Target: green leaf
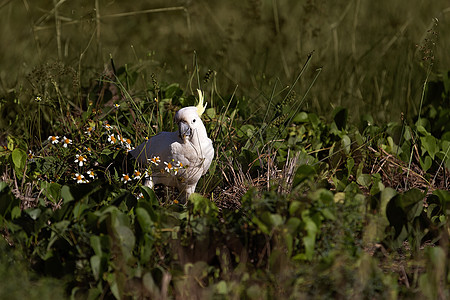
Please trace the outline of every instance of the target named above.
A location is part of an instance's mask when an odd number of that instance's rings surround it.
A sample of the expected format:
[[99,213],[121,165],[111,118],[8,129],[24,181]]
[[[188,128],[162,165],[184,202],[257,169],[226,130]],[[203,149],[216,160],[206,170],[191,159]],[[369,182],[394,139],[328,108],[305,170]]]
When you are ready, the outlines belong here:
[[297,186],[307,179],[310,178],[312,179],[313,175],[316,173],[314,168],[312,166],[308,165],[302,165],[298,167],[294,176],[293,183],[293,188]]
[[273,227],[277,227],[283,224],[283,219],[281,215],[277,214],[270,214],[270,220]]
[[439,148],[437,145],[435,137],[434,137],[431,135],[427,135],[425,136],[420,138],[422,143],[422,146],[425,150],[430,155],[431,159],[435,160],[434,159],[435,155],[439,150]]
[[27,156],[25,151],[21,149],[17,148],[13,150],[11,155],[15,170],[16,170],[17,175],[21,174],[25,168]]
[[301,112],[297,114],[296,114],[292,121],[295,123],[303,123],[308,122],[308,114],[305,112]]
[[142,231],[147,233],[151,232],[153,226],[153,222],[151,219],[149,214],[144,208],[138,207],[136,210],[136,214],[138,221],[139,224],[142,230]]
[[150,202],[151,205],[159,205],[158,199],[157,198],[154,192],[154,190],[146,186],[140,186],[140,189],[143,195],[145,200]]
[[436,190],[432,192],[434,193],[433,194],[437,196],[440,200],[442,204],[450,203],[450,192],[445,190]]
[[432,165],[432,161],[431,157],[427,155],[428,156],[426,156],[422,159],[421,157],[420,160],[420,164],[423,170],[424,171],[426,172],[431,166]]
[[95,256],[91,256],[90,261],[91,266],[92,270],[95,280],[98,280],[101,268],[101,257],[97,255],[93,255]]
[[341,145],[343,148],[345,153],[348,154],[350,153],[351,147],[351,141],[348,135],[343,135],[341,139]]
[[388,187],[383,190],[382,190],[380,198],[380,213],[387,218],[386,215],[386,209],[387,205],[392,198],[397,195],[397,191],[389,187]]
[[115,228],[120,248],[121,246],[122,253],[126,261],[128,261],[131,257],[132,259],[132,253],[135,243],[135,237],[132,230],[129,227],[120,225],[115,227]]
[[93,235],[90,238],[90,244],[95,253],[98,257],[101,257],[102,253],[102,251],[101,240],[99,236]]
[[307,260],[311,260],[314,254],[315,240],[318,229],[316,224],[315,223],[311,218],[307,217],[303,217],[303,220],[305,224],[305,229],[308,235],[303,238],[303,242],[305,247],[305,255]]
[[15,206],[11,211],[11,219],[13,220],[19,218],[21,215],[21,210],[19,206]]
[[65,185],[61,187],[61,196],[63,199],[65,204],[74,200],[74,198],[71,193],[70,191],[70,187],[66,185]]
[[41,214],[41,209],[37,208],[33,208],[35,209],[26,209],[25,212],[34,220],[36,220]]
[[357,178],[357,183],[361,185],[362,186],[367,187],[371,184],[372,178],[373,177],[369,174],[360,174]]
[[418,189],[414,188],[414,189],[409,190],[404,193],[397,199],[396,203],[399,207],[406,208],[412,205],[416,204],[424,199],[425,195],[423,192]]
[[218,216],[217,215],[218,209],[216,205],[211,201],[208,199],[197,193],[194,193],[190,195],[189,200],[193,203],[194,207],[193,212],[202,215],[208,215],[212,217]]
[[354,159],[351,157],[350,156],[347,160],[346,165],[348,173],[348,175],[349,177],[352,173],[353,168],[355,164]]
[[7,183],[3,181],[1,181],[0,184],[0,193],[4,192],[4,190],[5,190],[9,187]]
[[57,183],[51,182],[41,181],[41,188],[43,192],[43,193],[50,201],[54,203],[58,203],[61,197],[61,185]]
[[228,290],[226,281],[222,280],[221,281],[217,283],[215,287],[216,287],[217,293],[220,294],[224,295],[228,294]]

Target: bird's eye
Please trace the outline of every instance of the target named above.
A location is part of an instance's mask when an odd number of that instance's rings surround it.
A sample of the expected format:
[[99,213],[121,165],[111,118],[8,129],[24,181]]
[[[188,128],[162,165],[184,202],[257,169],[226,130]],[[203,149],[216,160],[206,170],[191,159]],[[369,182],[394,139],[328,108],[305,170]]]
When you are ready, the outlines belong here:
[[194,120],[191,122],[195,123],[196,121],[196,119],[192,119]]

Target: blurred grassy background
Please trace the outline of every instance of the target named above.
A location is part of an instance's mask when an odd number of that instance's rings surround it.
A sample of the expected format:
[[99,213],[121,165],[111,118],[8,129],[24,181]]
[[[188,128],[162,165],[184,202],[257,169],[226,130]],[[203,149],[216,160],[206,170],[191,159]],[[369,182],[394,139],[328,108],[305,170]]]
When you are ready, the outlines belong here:
[[77,71],[83,85],[100,76],[112,56],[117,67],[126,65],[139,70],[143,76],[139,86],[144,89],[151,85],[152,72],[162,82],[188,84],[194,70],[193,63],[196,54],[201,79],[210,70],[216,71],[216,89],[223,94],[231,94],[238,85],[237,95],[247,97],[263,107],[268,103],[273,90],[280,92],[287,86],[292,84],[310,52],[314,51],[310,67],[295,88],[296,94],[302,97],[319,68],[323,68],[319,78],[308,95],[305,109],[325,114],[338,105],[349,108],[350,115],[355,121],[364,113],[371,113],[377,121],[399,120],[401,111],[412,117],[417,111],[428,66],[433,62],[431,78],[450,69],[450,3],[446,0],[433,1],[413,0],[387,1],[299,1],[261,0],[231,1],[135,1],[85,0],[81,1],[47,0],[2,0],[0,4],[0,34],[2,38],[0,45],[0,93],[4,95],[15,91],[15,95],[30,97],[30,93],[18,93],[31,89],[25,76],[38,66],[59,61]]

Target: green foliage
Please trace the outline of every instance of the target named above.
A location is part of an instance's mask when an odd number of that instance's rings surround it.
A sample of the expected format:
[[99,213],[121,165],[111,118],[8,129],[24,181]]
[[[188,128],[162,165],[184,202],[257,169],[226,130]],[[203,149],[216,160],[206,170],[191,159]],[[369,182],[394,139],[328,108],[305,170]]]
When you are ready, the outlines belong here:
[[[195,104],[196,99],[178,83],[168,84],[157,81],[156,75],[152,75],[152,82],[142,90],[136,88],[144,72],[127,64],[117,69],[111,59],[113,73],[107,72],[92,85],[79,87],[84,93],[71,93],[63,75],[72,74],[70,68],[61,65],[35,70],[44,77],[31,83],[43,102],[34,103],[40,117],[31,125],[18,123],[16,135],[9,135],[0,151],[0,221],[2,237],[10,244],[1,246],[24,257],[27,263],[13,266],[28,271],[33,285],[35,276],[51,277],[73,298],[248,298],[405,298],[422,295],[432,298],[448,296],[448,260],[449,198],[447,178],[449,163],[450,132],[441,115],[426,100],[423,112],[414,124],[406,122],[378,126],[366,115],[358,127],[351,124],[348,108],[337,106],[329,119],[303,109],[303,102],[315,81],[308,85],[300,98],[292,87],[300,81],[303,69],[290,89],[273,90],[263,111],[247,98],[236,95],[222,96],[213,87],[209,97],[214,104],[207,109],[204,121],[218,153],[208,174],[203,177],[187,205],[179,205],[176,192],[169,190],[155,191],[142,184],[151,169],[139,169],[126,151],[161,130],[174,130],[173,115],[182,106]],[[401,262],[403,269],[385,269],[389,256],[402,251],[413,253]],[[448,78],[444,77],[441,101],[448,98]],[[428,84],[426,98],[436,94]],[[38,279],[38,292],[47,279]],[[303,67],[306,71],[311,59],[310,55]],[[381,258],[373,248],[383,249]],[[10,264],[10,257],[1,266]]]

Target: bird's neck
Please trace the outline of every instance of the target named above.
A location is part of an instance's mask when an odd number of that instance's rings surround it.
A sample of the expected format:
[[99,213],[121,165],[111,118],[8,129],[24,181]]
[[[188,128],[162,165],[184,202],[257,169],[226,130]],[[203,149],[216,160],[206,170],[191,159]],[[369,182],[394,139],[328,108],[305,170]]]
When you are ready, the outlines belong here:
[[203,144],[205,142],[209,140],[207,133],[205,128],[199,128],[195,129],[191,138],[190,137],[190,142],[195,146],[199,146]]

